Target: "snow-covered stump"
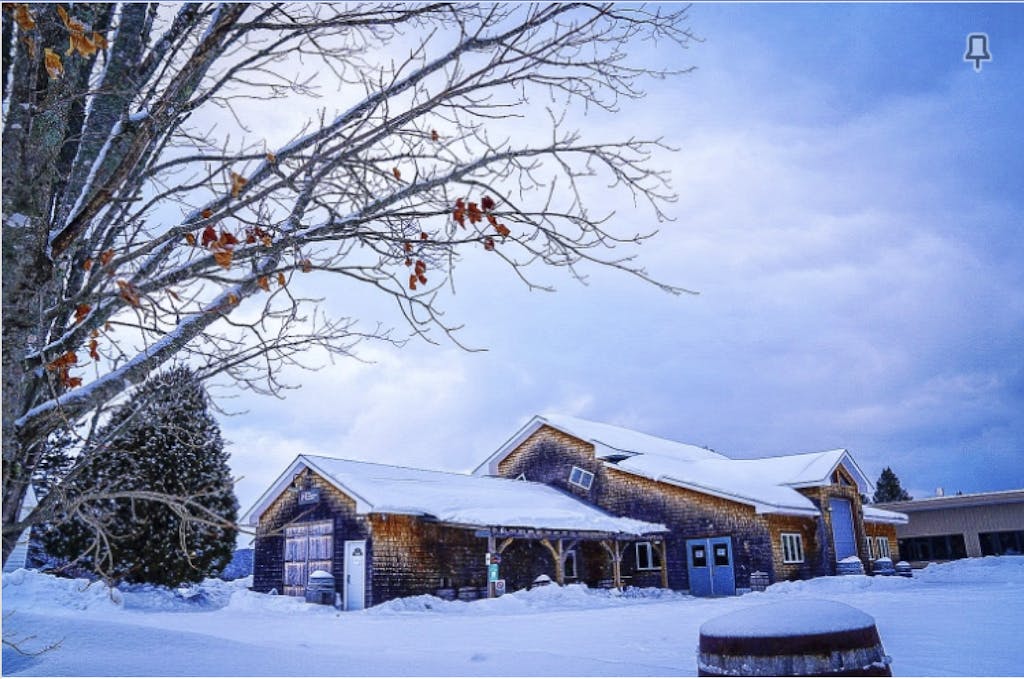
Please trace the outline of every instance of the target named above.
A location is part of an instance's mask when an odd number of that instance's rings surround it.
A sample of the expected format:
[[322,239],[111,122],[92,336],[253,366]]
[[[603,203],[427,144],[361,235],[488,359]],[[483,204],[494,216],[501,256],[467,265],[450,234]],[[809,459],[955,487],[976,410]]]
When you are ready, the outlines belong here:
[[908,562],[904,561],[900,561],[895,565],[894,569],[896,575],[904,577],[913,577],[912,567]]
[[873,574],[877,575],[890,576],[895,575],[895,569],[891,558],[886,557],[882,557],[874,561]]
[[838,602],[818,600],[794,600],[739,610],[707,621],[701,626],[698,656],[698,676],[891,676],[890,659],[884,652],[874,619],[863,611]]

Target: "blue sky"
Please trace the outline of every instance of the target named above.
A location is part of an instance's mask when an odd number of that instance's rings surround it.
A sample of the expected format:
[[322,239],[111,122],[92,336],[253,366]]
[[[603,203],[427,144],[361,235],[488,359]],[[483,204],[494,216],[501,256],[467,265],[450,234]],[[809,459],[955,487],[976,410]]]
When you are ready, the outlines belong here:
[[[244,507],[300,452],[444,469],[468,471],[536,413],[552,411],[618,424],[745,458],[848,447],[872,479],[890,465],[914,496],[1024,487],[1024,116],[1024,5],[736,5],[698,4],[691,11],[692,29],[705,40],[682,55],[697,72],[653,87],[648,98],[616,113],[578,119],[593,136],[620,137],[638,130],[662,136],[680,151],[656,158],[671,173],[679,201],[669,208],[674,220],[638,253],[654,277],[701,292],[676,298],[624,275],[594,269],[587,287],[558,272],[536,272],[559,289],[554,294],[527,291],[509,272],[494,273],[485,257],[468,257],[456,272],[457,293],[442,301],[450,320],[465,323],[460,340],[488,351],[476,353],[414,341],[403,349],[365,345],[361,354],[371,363],[345,362],[290,377],[303,385],[283,401],[245,396],[224,404],[249,414],[222,419]],[[395,323],[389,302],[338,292],[326,301],[330,310]],[[970,32],[987,32],[993,59],[978,72],[962,58]],[[644,45],[633,56],[653,61],[666,58],[656,46]],[[623,221],[635,218],[628,205],[607,202]]]

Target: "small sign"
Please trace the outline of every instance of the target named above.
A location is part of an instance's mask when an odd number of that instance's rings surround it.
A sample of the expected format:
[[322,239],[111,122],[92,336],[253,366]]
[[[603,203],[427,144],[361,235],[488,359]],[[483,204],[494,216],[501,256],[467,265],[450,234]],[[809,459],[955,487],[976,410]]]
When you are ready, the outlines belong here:
[[320,493],[318,489],[306,489],[300,491],[299,494],[298,505],[304,505],[315,504],[319,502],[320,498]]
[[499,568],[498,564],[489,564],[488,567],[488,582],[494,582],[498,581],[499,577]]
[[494,588],[494,595],[497,597],[504,595],[506,591],[506,582],[504,579],[500,579],[493,582]]
[[489,552],[485,553],[485,566],[489,566],[491,563],[491,554],[492,553]]

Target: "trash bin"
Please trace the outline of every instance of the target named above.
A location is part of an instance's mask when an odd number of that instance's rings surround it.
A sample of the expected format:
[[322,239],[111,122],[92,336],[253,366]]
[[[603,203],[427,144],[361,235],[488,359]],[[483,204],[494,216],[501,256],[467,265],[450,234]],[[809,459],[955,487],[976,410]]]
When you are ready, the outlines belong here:
[[317,570],[310,574],[305,591],[305,602],[326,605],[333,605],[335,601],[335,580],[334,576],[327,572],[322,570]]
[[850,556],[841,560],[837,563],[836,572],[837,575],[863,575],[865,574],[863,562],[857,556]]
[[891,576],[895,574],[895,570],[891,558],[885,557],[880,558],[875,560],[874,563],[873,573],[876,575]]
[[860,610],[839,602],[819,600],[797,600],[780,602],[738,610],[709,620],[701,626],[698,653],[698,676],[891,676],[891,658],[885,655],[873,618]]
[[912,569],[909,563],[905,561],[901,561],[895,564],[895,574],[899,576],[906,577],[913,577]]

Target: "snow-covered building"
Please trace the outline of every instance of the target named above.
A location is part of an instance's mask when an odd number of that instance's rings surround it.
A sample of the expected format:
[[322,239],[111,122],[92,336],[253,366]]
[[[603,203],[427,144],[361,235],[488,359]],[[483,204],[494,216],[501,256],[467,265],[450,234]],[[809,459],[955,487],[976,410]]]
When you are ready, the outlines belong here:
[[756,459],[734,459],[708,449],[609,425],[565,416],[551,415],[533,417],[473,472],[478,475],[526,479],[557,487],[613,514],[663,524],[669,529],[660,551],[640,542],[633,547],[634,558],[622,561],[623,577],[633,585],[659,586],[666,570],[668,587],[698,594],[730,594],[750,586],[751,574],[761,572],[771,581],[835,574],[837,562],[852,556],[860,558],[869,573],[874,559],[885,556],[898,560],[895,527],[907,522],[907,515],[862,505],[861,494],[871,493],[874,487],[847,449]]
[[560,583],[582,582],[592,586],[654,586],[689,591],[696,595],[727,595],[750,587],[753,574],[762,583],[835,574],[837,562],[859,557],[867,572],[880,555],[898,559],[895,528],[907,520],[904,514],[861,505],[861,494],[873,492],[872,485],[847,449],[760,459],[734,459],[710,450],[604,424],[563,416],[535,416],[469,475],[422,470],[300,454],[244,516],[247,523],[258,527],[254,558],[254,590],[302,596],[313,572],[332,575],[346,610],[405,596],[427,593],[468,598],[486,595],[494,580],[518,590],[543,574]]
[[257,526],[253,590],[303,596],[311,576],[319,570],[333,576],[341,603],[346,610],[358,609],[394,598],[425,593],[472,598],[486,596],[493,580],[514,589],[524,588],[540,575],[553,574],[559,582],[576,579],[583,550],[591,561],[603,552],[610,580],[614,580],[623,545],[641,539],[660,546],[665,525],[614,515],[545,484],[431,471],[300,454],[244,516],[246,523]]

